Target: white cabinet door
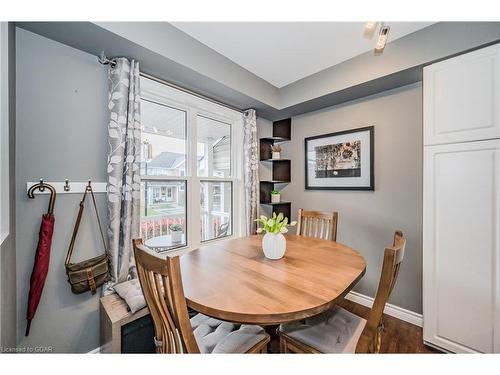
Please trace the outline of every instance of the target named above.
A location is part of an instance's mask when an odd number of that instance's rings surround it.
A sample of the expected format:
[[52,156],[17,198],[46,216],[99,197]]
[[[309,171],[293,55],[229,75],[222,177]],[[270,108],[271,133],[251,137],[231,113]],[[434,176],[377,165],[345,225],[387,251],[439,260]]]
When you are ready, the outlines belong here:
[[423,237],[424,341],[454,352],[500,352],[500,253],[499,249],[500,175],[500,139],[425,147],[424,154],[424,210]]
[[424,68],[423,90],[424,116],[424,145],[430,145],[499,138],[500,134],[500,121],[499,117],[500,97],[500,45],[497,44],[431,65]]

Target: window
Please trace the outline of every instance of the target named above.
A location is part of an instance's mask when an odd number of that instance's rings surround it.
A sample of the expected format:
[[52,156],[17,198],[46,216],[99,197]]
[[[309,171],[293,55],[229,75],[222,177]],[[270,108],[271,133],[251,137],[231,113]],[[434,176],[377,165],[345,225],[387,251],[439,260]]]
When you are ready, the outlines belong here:
[[202,116],[197,116],[198,132],[197,138],[198,142],[197,154],[198,160],[197,170],[200,177],[229,177],[231,172],[231,128],[230,124],[219,121]]
[[141,194],[141,235],[148,246],[157,250],[167,250],[187,246],[187,237],[185,232],[186,222],[186,194],[177,194],[174,198],[173,189],[179,190],[180,186],[184,187],[186,181],[178,178],[185,175],[186,163],[186,144],[187,112],[153,101],[143,97],[141,104],[142,116],[142,156],[141,173],[142,177]]
[[242,117],[240,113],[146,78],[141,78],[142,101],[141,105],[142,127],[142,151],[143,161],[141,167],[142,182],[141,201],[141,235],[148,246],[158,251],[163,251],[181,248],[195,249],[204,241],[218,240],[241,234],[242,192],[241,174],[242,155],[233,151],[241,149],[243,137],[242,124]]
[[231,235],[231,221],[232,189],[231,182],[224,182],[202,181],[201,186],[200,207],[201,205],[201,237],[202,241],[225,237]]

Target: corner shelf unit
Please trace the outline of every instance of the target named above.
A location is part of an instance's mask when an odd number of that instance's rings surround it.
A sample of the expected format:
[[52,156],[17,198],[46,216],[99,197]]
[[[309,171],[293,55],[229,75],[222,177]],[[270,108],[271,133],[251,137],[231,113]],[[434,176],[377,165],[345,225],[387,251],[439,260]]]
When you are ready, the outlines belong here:
[[281,201],[278,203],[271,203],[271,191],[275,189],[275,185],[291,183],[291,159],[272,159],[272,155],[271,146],[277,143],[287,142],[291,140],[291,118],[286,119],[273,122],[273,133],[272,137],[265,137],[260,139],[260,161],[263,163],[271,163],[272,167],[272,180],[260,180],[260,204],[272,208],[272,212],[281,213],[286,217],[291,218],[291,202],[287,201]]

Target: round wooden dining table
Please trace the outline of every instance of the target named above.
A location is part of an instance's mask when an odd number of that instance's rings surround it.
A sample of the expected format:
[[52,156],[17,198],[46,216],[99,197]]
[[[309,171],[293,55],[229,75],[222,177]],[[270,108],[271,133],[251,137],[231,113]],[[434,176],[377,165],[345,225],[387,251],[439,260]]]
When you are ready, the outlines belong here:
[[181,256],[180,261],[184,292],[188,306],[199,312],[219,319],[241,323],[265,325],[277,324],[306,318],[320,313],[330,308],[346,295],[365,273],[366,265],[364,258],[355,250],[337,242],[293,235],[286,235],[287,244],[285,256],[278,260],[271,260],[264,257],[261,244],[262,236],[255,235],[246,237],[216,242]]

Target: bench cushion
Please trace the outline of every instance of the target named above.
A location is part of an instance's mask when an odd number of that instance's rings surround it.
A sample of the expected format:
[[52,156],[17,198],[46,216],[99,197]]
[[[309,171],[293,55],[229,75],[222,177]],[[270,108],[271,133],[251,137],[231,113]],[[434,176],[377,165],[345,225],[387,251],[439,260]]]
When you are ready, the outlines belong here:
[[124,300],[130,309],[131,313],[134,313],[147,306],[144,298],[140,284],[139,279],[133,279],[116,285],[114,287],[115,292]]

